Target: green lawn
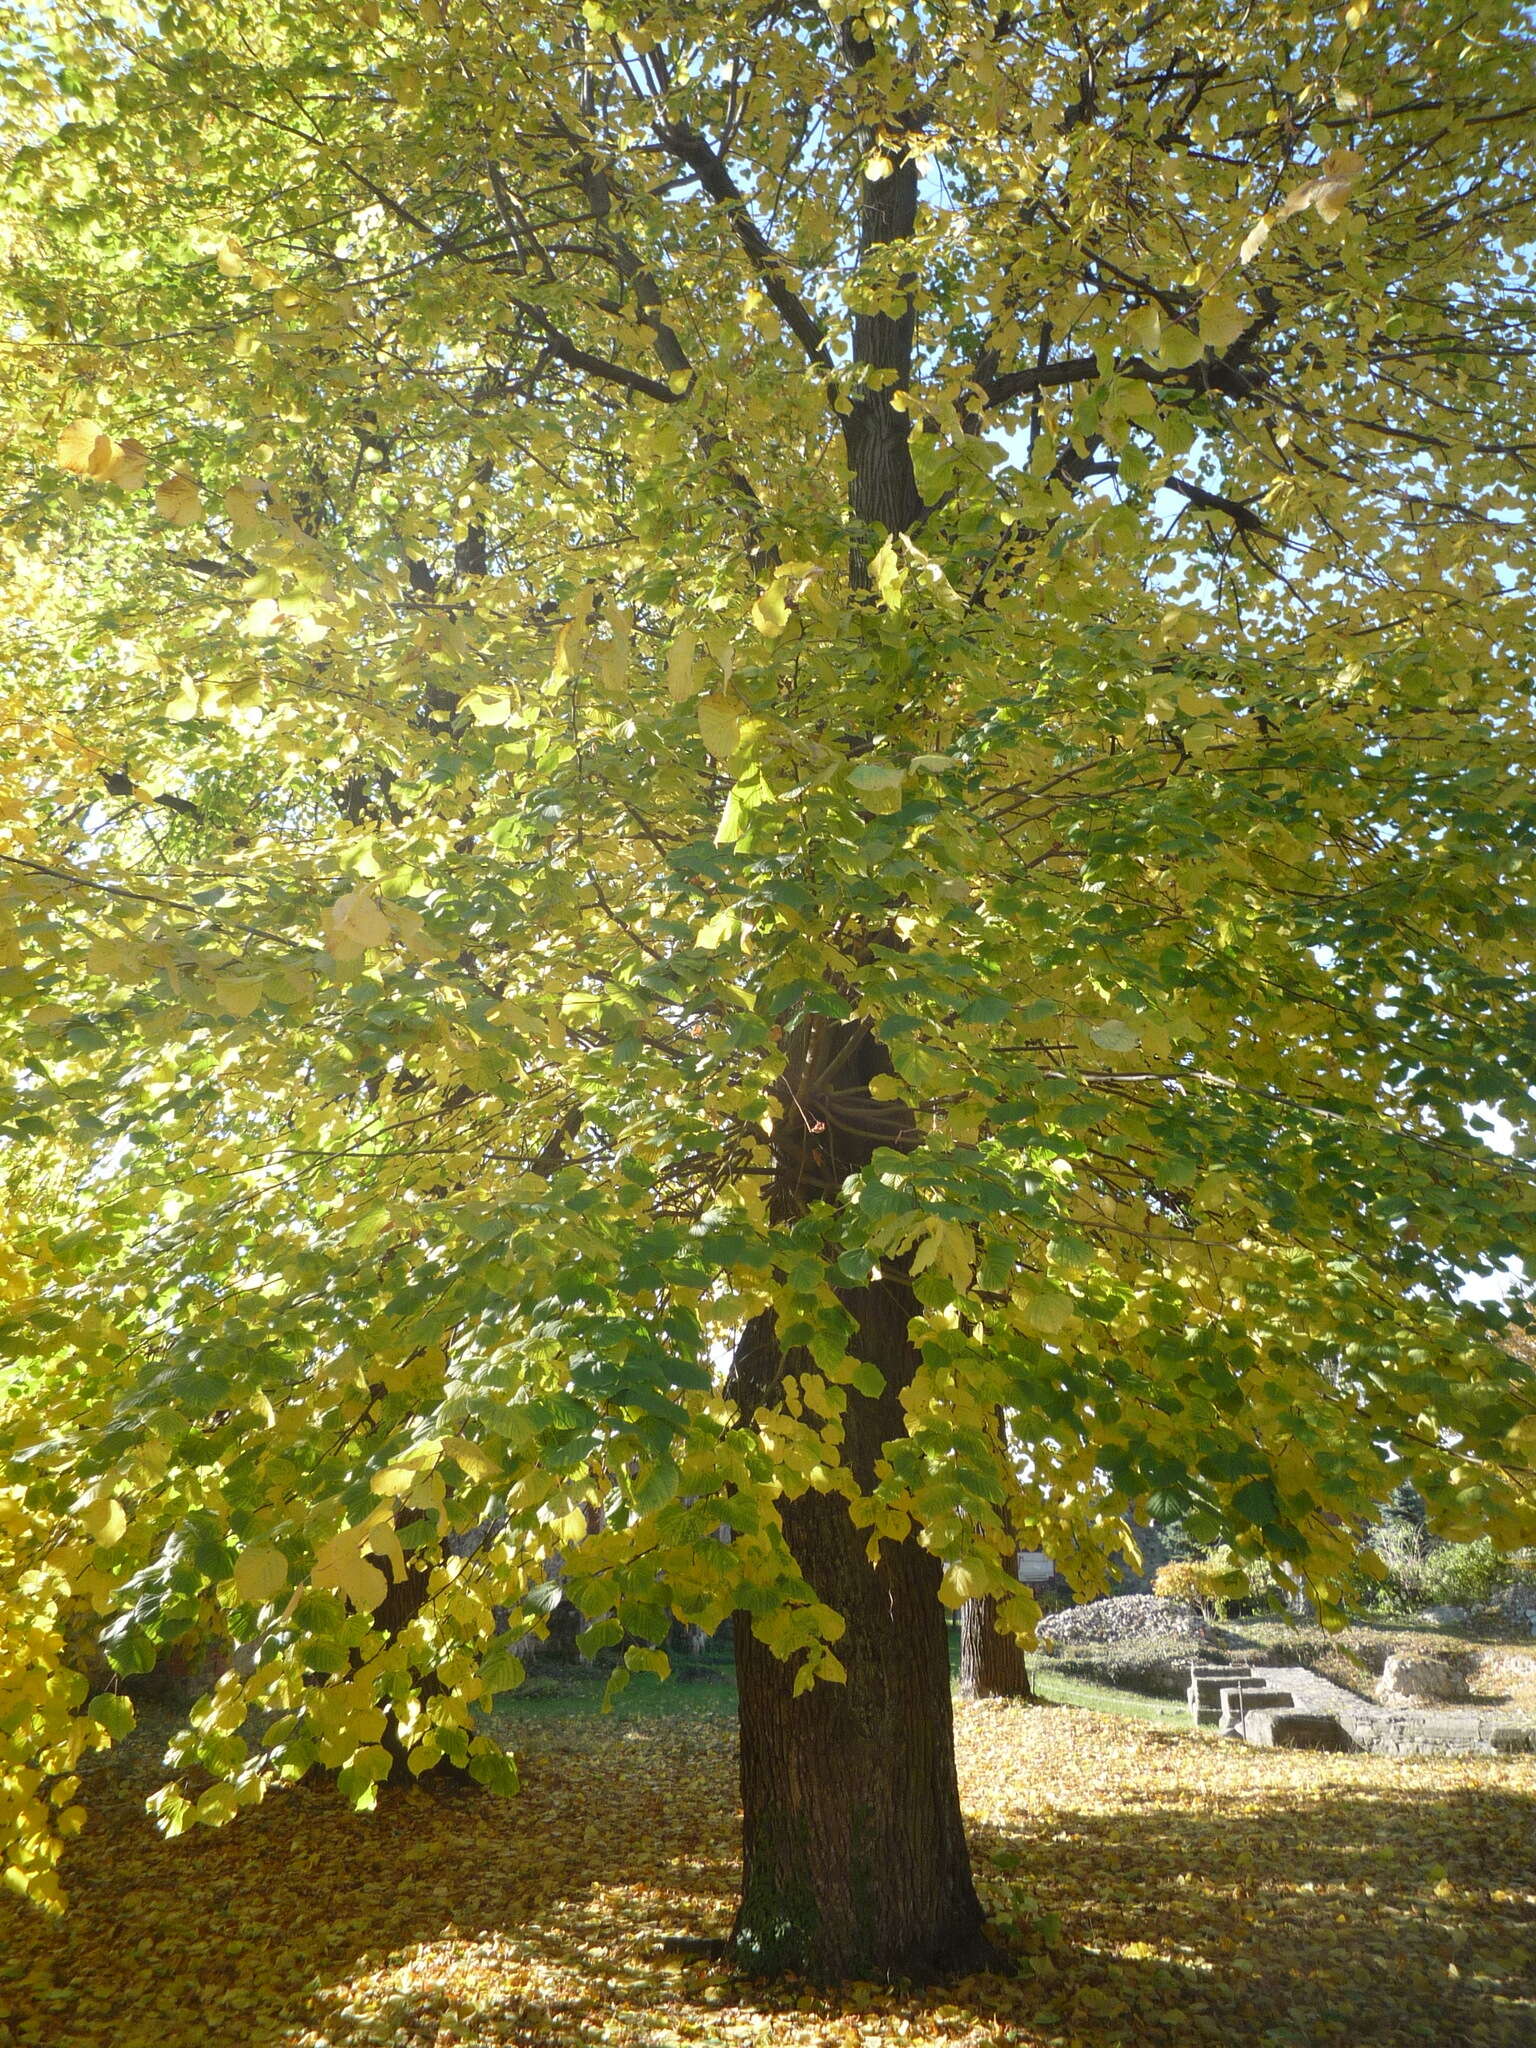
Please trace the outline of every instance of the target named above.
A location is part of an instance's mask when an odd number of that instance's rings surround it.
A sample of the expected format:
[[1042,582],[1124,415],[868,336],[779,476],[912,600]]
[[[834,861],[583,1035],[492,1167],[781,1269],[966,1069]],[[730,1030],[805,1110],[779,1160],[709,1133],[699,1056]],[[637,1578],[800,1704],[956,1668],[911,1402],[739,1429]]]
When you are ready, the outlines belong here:
[[[618,1719],[690,1718],[702,1715],[735,1715],[737,1700],[735,1678],[729,1651],[673,1660],[673,1676],[665,1682],[645,1672],[632,1675],[629,1684],[612,1699],[611,1715]],[[577,1663],[569,1665],[534,1662],[522,1687],[499,1697],[492,1719],[513,1731],[520,1720],[600,1715],[611,1667]]]
[[[690,1718],[705,1715],[734,1716],[738,1698],[729,1650],[711,1650],[700,1658],[675,1658],[672,1677],[664,1682],[648,1674],[636,1674],[612,1703],[612,1716],[618,1719]],[[514,1693],[502,1695],[492,1717],[513,1741],[518,1722],[600,1714],[608,1670],[583,1663],[564,1665],[539,1662],[531,1666],[527,1682]],[[1188,1714],[1182,1704],[1047,1671],[1034,1673],[1039,1697],[1053,1704],[1115,1714],[1169,1728],[1188,1726]],[[958,1632],[951,1629],[951,1667],[958,1673]]]
[[1190,1729],[1189,1711],[1183,1703],[1098,1685],[1056,1672],[1035,1670],[1034,1681],[1039,1696],[1047,1702],[1140,1720],[1163,1727]]

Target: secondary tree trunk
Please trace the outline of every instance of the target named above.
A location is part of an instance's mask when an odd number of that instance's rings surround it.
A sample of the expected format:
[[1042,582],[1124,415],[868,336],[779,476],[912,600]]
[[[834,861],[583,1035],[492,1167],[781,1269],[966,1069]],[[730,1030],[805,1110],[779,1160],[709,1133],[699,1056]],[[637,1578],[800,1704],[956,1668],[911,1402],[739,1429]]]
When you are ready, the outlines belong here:
[[[839,1495],[811,1492],[781,1508],[785,1536],[805,1580],[848,1624],[836,1650],[848,1673],[846,1685],[822,1681],[794,1697],[795,1660],[781,1662],[756,1639],[744,1614],[733,1629],[739,1687],[744,1848],[743,1893],[730,1945],[737,1964],[757,1974],[799,1973],[815,1979],[929,1979],[998,1966],[969,1870],[954,1763],[947,1645],[937,1562],[913,1540],[885,1544],[875,1566]],[[915,1306],[905,1281],[895,1275],[842,1297],[858,1323],[857,1354],[882,1367],[888,1385],[878,1399],[849,1393],[844,1457],[866,1486],[882,1444],[904,1432],[898,1393],[915,1362],[905,1328]],[[744,1411],[775,1397],[784,1372],[800,1362],[779,1355],[769,1318],[762,1317],[743,1336],[732,1377]]]
[[961,1644],[960,1690],[963,1697],[974,1700],[992,1698],[1032,1699],[1033,1695],[1025,1653],[1016,1639],[996,1627],[996,1600],[990,1595],[966,1601],[960,1609]]
[[[427,1599],[431,1576],[429,1567],[409,1562],[402,1578],[392,1582],[372,1616],[373,1626],[392,1639],[401,1634],[420,1613]],[[420,1776],[410,1769],[406,1754],[392,1721],[379,1740],[392,1759],[389,1782],[398,1785],[426,1782],[465,1790],[475,1783],[467,1768],[444,1756]],[[444,1553],[470,1556],[500,1525],[493,1521],[445,1539]],[[417,1695],[426,1701],[444,1690],[435,1672],[425,1672],[417,1680]]]
[[[417,1617],[426,1601],[430,1575],[426,1568],[410,1564],[403,1578],[391,1585],[372,1618],[375,1626],[392,1638],[398,1635]],[[430,1781],[432,1787],[466,1789],[473,1784],[467,1769],[444,1755],[421,1777],[410,1769],[406,1753],[392,1720],[379,1740],[391,1759],[389,1782],[398,1786]],[[417,1681],[417,1692],[424,1701],[443,1690],[435,1673],[424,1673]]]

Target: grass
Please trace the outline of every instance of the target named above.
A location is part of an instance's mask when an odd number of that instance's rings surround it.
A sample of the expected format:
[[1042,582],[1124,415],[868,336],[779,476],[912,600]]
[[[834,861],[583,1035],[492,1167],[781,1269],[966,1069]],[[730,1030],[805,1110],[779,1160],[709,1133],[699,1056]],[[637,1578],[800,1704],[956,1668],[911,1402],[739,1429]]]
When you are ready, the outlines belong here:
[[[633,1674],[627,1686],[613,1697],[610,1718],[621,1722],[656,1719],[672,1720],[736,1714],[737,1694],[730,1654],[712,1651],[699,1658],[675,1658],[672,1678],[663,1681],[648,1673]],[[601,1715],[611,1667],[582,1663],[560,1664],[539,1660],[532,1665],[527,1680],[514,1692],[500,1697],[492,1720],[515,1742],[515,1729],[526,1721],[557,1720]]]
[[[738,1702],[730,1651],[712,1648],[699,1658],[674,1658],[672,1677],[664,1682],[647,1673],[636,1674],[612,1702],[611,1718],[623,1723],[652,1719],[686,1720],[704,1716],[734,1716]],[[540,1661],[533,1665],[523,1687],[499,1700],[491,1722],[515,1748],[518,1728],[534,1723],[602,1715],[608,1668],[578,1662],[569,1664]],[[1168,1728],[1188,1727],[1188,1716],[1183,1704],[1051,1671],[1033,1662],[1032,1677],[1039,1697],[1053,1704],[1120,1716]],[[950,1630],[951,1674],[958,1675],[958,1631]]]
[[1031,1674],[1038,1696],[1050,1703],[1143,1721],[1165,1728],[1190,1728],[1188,1707],[1174,1701],[1100,1685],[1036,1666]]

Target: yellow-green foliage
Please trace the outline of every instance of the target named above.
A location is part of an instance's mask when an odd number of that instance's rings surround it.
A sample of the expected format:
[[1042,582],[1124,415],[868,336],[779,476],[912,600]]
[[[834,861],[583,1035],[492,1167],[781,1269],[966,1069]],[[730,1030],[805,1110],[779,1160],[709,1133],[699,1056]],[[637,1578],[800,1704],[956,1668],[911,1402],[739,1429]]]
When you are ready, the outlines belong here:
[[63,1901],[55,1867],[63,1845],[83,1824],[86,1809],[77,1800],[79,1760],[133,1725],[128,1702],[108,1696],[87,1702],[87,1680],[66,1661],[65,1609],[70,1580],[49,1559],[49,1528],[29,1511],[18,1488],[0,1488],[0,1583],[7,1595],[0,1607],[0,1845],[4,1882],[34,1904],[55,1910]]
[[[0,428],[8,474],[0,520],[0,1195],[38,1250],[26,1285],[0,1284],[0,1452],[18,1477],[16,1570],[2,1574],[9,1819],[36,1896],[77,1741],[96,1740],[53,1641],[65,1597],[100,1619],[103,1654],[126,1676],[201,1629],[248,1647],[181,1736],[166,1825],[218,1822],[318,1764],[366,1807],[396,1746],[510,1782],[476,1715],[519,1675],[495,1628],[537,1626],[555,1554],[571,1599],[653,1668],[669,1624],[743,1612],[804,1683],[839,1678],[843,1626],[788,1553],[781,1504],[810,1490],[842,1502],[869,1547],[919,1534],[953,1599],[990,1592],[1027,1628],[1010,1560],[1041,1548],[1091,1584],[1142,1513],[1274,1561],[1335,1615],[1377,1500],[1410,1475],[1446,1536],[1530,1541],[1536,1382],[1463,1283],[1536,1248],[1528,1153],[1493,1154],[1465,1126],[1469,1102],[1527,1120],[1536,734],[1531,685],[1536,50],[1525,5],[1080,7],[438,0],[131,0],[105,8],[17,7],[0,45]],[[721,1356],[759,1315],[792,1362],[752,1414],[726,1401]],[[911,1284],[886,1364],[854,1351],[849,1289]],[[844,1449],[883,1394],[881,1457],[855,1470]],[[391,1628],[388,1598],[419,1567],[417,1613]]]

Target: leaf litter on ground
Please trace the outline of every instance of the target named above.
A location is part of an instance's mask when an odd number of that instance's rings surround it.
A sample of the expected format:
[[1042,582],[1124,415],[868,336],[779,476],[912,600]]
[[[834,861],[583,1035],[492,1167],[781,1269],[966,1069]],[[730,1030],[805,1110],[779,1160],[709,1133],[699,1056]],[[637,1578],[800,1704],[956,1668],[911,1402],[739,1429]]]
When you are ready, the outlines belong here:
[[67,1853],[68,1915],[53,1921],[13,1900],[0,1905],[0,2041],[7,2048],[590,2048],[933,2048],[1141,2048],[1141,2044],[1248,2041],[1266,2048],[1527,2047],[1536,2039],[1536,1757],[1393,1760],[1257,1750],[1066,1708],[990,1705],[958,1708],[958,1751],[980,1887],[1019,1972],[924,1990],[744,1983],[721,1965],[663,1944],[727,1932],[738,1873],[734,1730],[728,1719],[501,1721],[519,1747],[525,1788],[517,1798],[385,1789],[375,1815],[354,1814],[325,1783],[302,1784],[222,1830],[162,1840],[142,1809],[161,1772],[147,1733],[88,1777],[89,1826]]

